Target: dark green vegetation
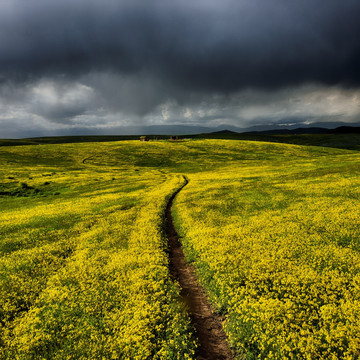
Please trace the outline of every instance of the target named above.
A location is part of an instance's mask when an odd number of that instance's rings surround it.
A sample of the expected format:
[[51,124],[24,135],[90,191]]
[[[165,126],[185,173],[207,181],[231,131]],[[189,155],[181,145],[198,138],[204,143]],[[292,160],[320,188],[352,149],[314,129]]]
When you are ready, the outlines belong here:
[[283,143],[310,146],[320,146],[356,150],[360,150],[360,134],[293,134],[253,134],[226,132],[222,132],[218,133],[194,135],[189,137],[196,138],[222,139],[237,140],[257,141],[268,142]]
[[[311,146],[318,146],[338,148],[354,150],[360,150],[360,133],[318,134],[251,134],[222,131],[213,133],[192,135],[183,135],[179,136],[179,140],[184,139],[214,139],[237,140],[257,141],[283,143]],[[132,140],[139,140],[141,136],[107,136],[74,136],[52,137],[48,137],[21,139],[14,139],[0,140],[0,146],[33,145],[71,143],[94,142],[106,142]],[[159,140],[165,140],[170,138],[165,135],[154,136],[152,135],[147,137],[151,140],[155,138]]]

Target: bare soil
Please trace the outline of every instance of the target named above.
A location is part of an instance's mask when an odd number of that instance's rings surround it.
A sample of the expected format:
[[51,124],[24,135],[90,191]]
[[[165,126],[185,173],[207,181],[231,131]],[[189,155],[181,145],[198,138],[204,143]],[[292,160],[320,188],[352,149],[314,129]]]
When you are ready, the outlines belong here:
[[222,317],[213,311],[204,290],[200,285],[197,279],[194,268],[186,262],[183,250],[178,235],[174,226],[171,210],[174,198],[189,182],[184,176],[185,181],[183,186],[175,192],[169,200],[166,209],[166,233],[168,238],[169,246],[170,273],[176,281],[177,280],[181,288],[181,294],[187,307],[195,329],[199,345],[197,355],[197,360],[227,360],[233,359],[232,353],[227,343],[226,335],[222,327]]

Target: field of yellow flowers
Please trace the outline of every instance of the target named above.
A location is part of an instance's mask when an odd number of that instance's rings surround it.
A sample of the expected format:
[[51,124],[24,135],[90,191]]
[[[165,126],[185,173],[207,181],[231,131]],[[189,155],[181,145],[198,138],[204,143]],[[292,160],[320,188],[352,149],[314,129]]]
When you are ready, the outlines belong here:
[[170,279],[162,229],[163,213],[167,198],[182,184],[182,177],[166,175],[157,170],[135,167],[132,161],[107,166],[87,164],[81,161],[97,152],[106,160],[106,151],[114,145],[86,145],[37,146],[10,147],[0,149],[1,168],[0,264],[0,359],[7,359],[175,359],[193,358],[195,345],[188,317],[179,301],[179,290]]
[[163,231],[164,211],[167,200],[183,181],[183,173],[190,181],[176,198],[173,211],[188,260],[193,264],[215,308],[226,316],[225,328],[232,346],[240,358],[259,359],[355,359],[360,356],[360,247],[359,238],[360,154],[355,151],[316,147],[229,140],[190,140],[175,142],[159,141],[155,142],[125,141],[120,142],[17,146],[0,146],[0,359],[191,359],[195,357],[196,339],[187,313],[179,297],[179,288],[169,275],[166,240]]
[[240,162],[213,172],[205,172],[190,176],[191,186],[186,187],[179,195],[176,205],[176,217],[188,258],[195,265],[202,283],[206,288],[215,307],[227,317],[225,327],[231,346],[248,359],[358,359],[360,354],[360,157],[358,153],[340,151],[327,154],[315,153],[309,158],[300,153],[305,149],[288,145],[282,145],[284,153],[275,160],[267,161],[254,159],[252,164]]

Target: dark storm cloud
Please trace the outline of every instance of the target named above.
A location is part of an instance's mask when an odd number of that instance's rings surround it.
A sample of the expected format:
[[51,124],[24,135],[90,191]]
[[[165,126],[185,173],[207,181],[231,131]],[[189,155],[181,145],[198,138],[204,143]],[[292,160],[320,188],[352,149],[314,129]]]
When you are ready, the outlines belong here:
[[[86,1],[4,0],[0,5],[0,81],[28,82],[46,77],[72,79],[94,72],[116,73],[128,76],[142,74],[156,79],[175,88],[203,92],[230,92],[248,87],[268,89],[295,85],[310,82],[356,86],[360,84],[360,2],[356,0],[301,0],[203,1],[163,1],[159,0],[141,1]],[[181,97],[181,90],[176,96]]]
[[38,0],[0,0],[0,137],[26,137],[32,134],[45,135],[106,132],[111,133],[127,126],[186,124],[204,126],[233,125],[242,127],[261,124],[310,123],[316,121],[336,121],[341,119],[354,123],[360,120],[360,21],[360,2],[353,0],[149,0],[64,0],[60,1]]

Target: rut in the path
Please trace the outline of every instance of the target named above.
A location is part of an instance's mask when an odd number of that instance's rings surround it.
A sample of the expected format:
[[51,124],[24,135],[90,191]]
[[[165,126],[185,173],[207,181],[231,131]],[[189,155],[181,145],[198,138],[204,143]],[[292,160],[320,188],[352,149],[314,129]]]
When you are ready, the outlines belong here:
[[171,209],[175,196],[188,184],[188,180],[184,177],[184,185],[176,191],[169,200],[166,209],[166,232],[169,243],[169,249],[170,271],[173,277],[179,282],[181,289],[181,293],[188,308],[189,313],[196,331],[199,345],[197,360],[223,360],[234,359],[227,343],[220,316],[213,312],[203,289],[198,282],[193,268],[186,263],[184,254],[179,239],[179,237],[175,229],[171,213]]

